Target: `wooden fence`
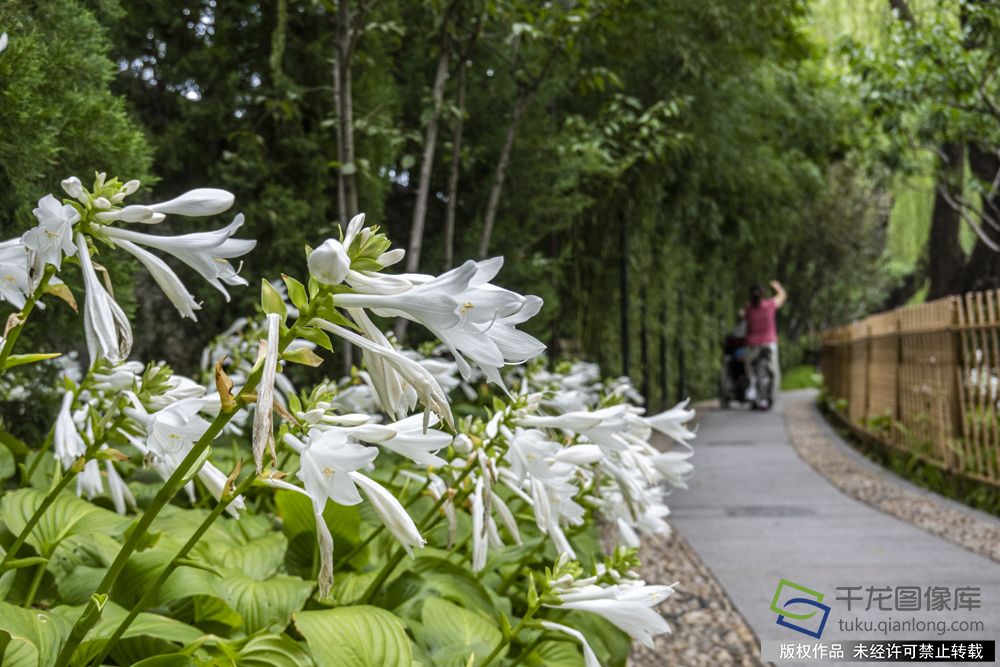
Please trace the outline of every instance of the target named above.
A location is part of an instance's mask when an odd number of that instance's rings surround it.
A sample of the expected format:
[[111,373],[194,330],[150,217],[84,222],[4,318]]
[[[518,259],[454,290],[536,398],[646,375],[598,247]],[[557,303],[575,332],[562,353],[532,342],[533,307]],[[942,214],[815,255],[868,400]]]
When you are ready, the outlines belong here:
[[879,314],[824,332],[822,337],[821,364],[829,399],[846,422],[890,447],[912,454],[948,471],[1000,486],[1000,329],[1000,294],[996,290],[955,296]]

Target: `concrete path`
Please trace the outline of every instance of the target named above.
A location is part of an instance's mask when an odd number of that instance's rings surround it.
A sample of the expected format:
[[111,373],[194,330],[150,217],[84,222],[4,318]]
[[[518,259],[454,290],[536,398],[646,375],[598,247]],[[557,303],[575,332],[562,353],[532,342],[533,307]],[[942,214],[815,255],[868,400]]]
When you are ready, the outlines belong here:
[[[782,411],[783,402],[813,400],[809,393],[785,394],[773,411],[764,414],[740,409],[712,411],[703,417],[695,447],[695,472],[687,491],[676,491],[669,499],[674,523],[721,584],[762,641],[812,642],[816,639],[776,624],[777,615],[769,609],[780,579],[785,579],[824,594],[823,602],[832,608],[821,640],[1000,640],[1000,564],[974,554],[843,495],[797,456],[786,435]],[[929,587],[945,588],[979,587],[981,609],[953,611],[926,611],[926,592]],[[854,618],[873,623],[924,622],[982,621],[981,632],[948,628],[942,636],[932,629],[921,632],[897,626],[897,630],[867,632],[848,629]],[[879,610],[877,591],[873,609],[867,611],[869,587],[895,589],[908,586],[921,588],[921,611],[899,611],[893,598],[881,604],[890,610]],[[849,612],[840,587],[860,587]],[[779,665],[818,664],[783,660]]]

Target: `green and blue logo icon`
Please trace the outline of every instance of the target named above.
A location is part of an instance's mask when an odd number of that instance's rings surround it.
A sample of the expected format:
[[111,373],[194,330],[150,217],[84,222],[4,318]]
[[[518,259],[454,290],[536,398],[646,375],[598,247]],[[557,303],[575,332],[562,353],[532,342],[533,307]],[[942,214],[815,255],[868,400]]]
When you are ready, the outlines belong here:
[[824,594],[784,579],[780,579],[770,607],[777,616],[777,624],[818,639],[820,639],[825,628],[831,608],[823,603]]

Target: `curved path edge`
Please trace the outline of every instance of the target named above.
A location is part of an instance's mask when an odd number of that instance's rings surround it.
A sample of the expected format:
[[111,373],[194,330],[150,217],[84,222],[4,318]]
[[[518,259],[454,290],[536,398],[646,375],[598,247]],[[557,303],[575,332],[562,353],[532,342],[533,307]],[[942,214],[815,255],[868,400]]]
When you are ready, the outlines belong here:
[[785,395],[785,427],[789,440],[800,458],[844,494],[967,550],[1000,563],[1000,520],[992,516],[917,486],[869,460],[843,440],[821,413],[817,404],[815,392],[794,392]]

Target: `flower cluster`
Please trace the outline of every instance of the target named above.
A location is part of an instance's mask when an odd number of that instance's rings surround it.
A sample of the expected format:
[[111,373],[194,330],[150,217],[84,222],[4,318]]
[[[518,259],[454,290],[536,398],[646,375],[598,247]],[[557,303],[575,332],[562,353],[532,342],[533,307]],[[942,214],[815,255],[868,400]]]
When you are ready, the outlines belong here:
[[[9,274],[0,294],[20,310],[0,360],[0,371],[52,355],[10,355],[10,348],[33,305],[54,288],[67,261],[80,266],[86,297],[82,315],[90,360],[85,368],[64,367],[61,404],[50,437],[35,456],[29,478],[48,448],[65,481],[75,477],[77,494],[92,500],[105,496],[124,515],[144,504],[135,486],[152,474],[164,481],[139,523],[146,531],[171,494],[186,488],[187,504],[218,501],[209,523],[224,510],[237,519],[255,507],[284,507],[295,497],[309,508],[318,604],[370,603],[390,594],[387,585],[403,557],[425,550],[456,557],[472,581],[492,579],[498,593],[513,600],[506,613],[522,617],[515,629],[506,624],[485,665],[523,637],[562,632],[580,644],[587,665],[597,664],[596,651],[574,624],[572,612],[591,612],[644,644],[669,629],[654,608],[672,592],[671,586],[648,585],[638,576],[635,552],[643,536],[668,534],[666,492],[684,486],[691,469],[692,411],[684,404],[650,416],[628,378],[604,382],[596,365],[579,362],[546,367],[541,342],[518,328],[538,312],[543,301],[493,285],[503,260],[470,261],[439,276],[385,272],[404,257],[379,230],[355,216],[341,235],[307,251],[308,277],[261,283],[261,316],[241,318],[206,348],[197,380],[177,374],[163,364],[129,360],[132,328],[93,256],[100,245],[125,250],[143,265],[182,316],[194,318],[199,305],[171,268],[149,248],[188,264],[228,297],[225,286],[247,284],[229,261],[252,250],[255,241],[232,238],[244,218],[216,231],[165,237],[133,230],[131,224],[157,225],[168,215],[205,216],[227,211],[234,199],[222,190],[198,189],[157,205],[126,204],[139,185],[98,176],[89,190],[73,177],[62,182],[69,199],[43,198],[35,212],[39,225],[0,247]],[[346,342],[362,350],[363,366],[344,378],[327,378],[306,389],[288,378],[294,364],[307,376],[321,372],[324,355]],[[423,326],[438,342],[423,346],[424,354],[399,347],[378,318],[403,318]],[[619,545],[601,562],[580,541],[592,539],[596,521],[617,527]],[[369,534],[346,546],[334,544],[341,527],[329,521],[329,511],[354,512]],[[125,543],[96,592],[105,595],[140,540],[134,536]],[[101,611],[84,611],[63,650],[67,657]],[[355,558],[376,543],[387,552],[373,571],[358,568]],[[488,408],[468,403],[482,399],[488,382],[503,390]],[[255,469],[239,483],[242,452],[252,456]],[[17,542],[0,565],[0,572],[20,546]],[[187,558],[188,543],[171,562]]]

